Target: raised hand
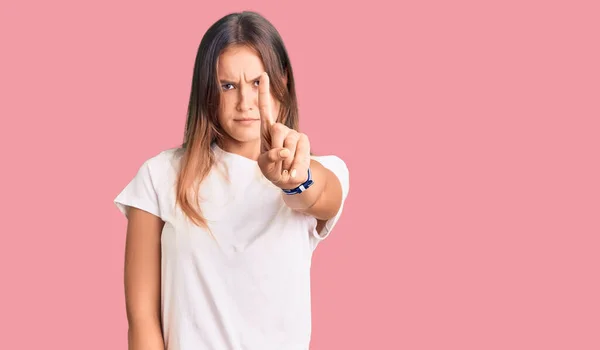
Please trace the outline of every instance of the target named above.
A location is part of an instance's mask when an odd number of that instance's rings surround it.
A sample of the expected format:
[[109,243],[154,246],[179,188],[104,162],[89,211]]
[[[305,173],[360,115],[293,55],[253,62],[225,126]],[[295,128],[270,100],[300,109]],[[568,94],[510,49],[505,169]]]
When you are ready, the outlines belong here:
[[261,118],[261,153],[258,159],[258,164],[264,176],[279,188],[286,189],[294,188],[306,181],[308,176],[308,169],[310,165],[310,144],[307,136],[280,123],[276,122],[276,116],[273,109],[274,102],[270,92],[269,76],[264,72],[260,77],[258,99],[259,111]]

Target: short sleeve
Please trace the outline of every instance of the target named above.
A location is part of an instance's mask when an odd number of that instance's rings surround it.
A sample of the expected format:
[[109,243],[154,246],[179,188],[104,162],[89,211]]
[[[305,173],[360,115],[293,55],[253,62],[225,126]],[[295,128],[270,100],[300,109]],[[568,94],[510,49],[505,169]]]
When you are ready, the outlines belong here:
[[159,217],[161,216],[157,193],[155,188],[149,161],[146,161],[139,169],[137,173],[121,192],[115,199],[114,202],[118,209],[127,217],[129,207],[135,207]]
[[328,220],[320,231],[313,229],[313,235],[316,240],[320,241],[327,238],[341,217],[344,207],[345,202],[349,192],[349,171],[344,161],[340,158],[336,156],[313,156],[313,159],[317,161],[335,174],[340,182],[342,190],[342,198],[341,205],[335,216]]

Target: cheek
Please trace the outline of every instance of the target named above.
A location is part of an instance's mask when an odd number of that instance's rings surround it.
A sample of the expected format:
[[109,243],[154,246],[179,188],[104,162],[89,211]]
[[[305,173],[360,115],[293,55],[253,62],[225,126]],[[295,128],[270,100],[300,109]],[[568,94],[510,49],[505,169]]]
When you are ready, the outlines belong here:
[[226,120],[231,118],[232,112],[235,108],[235,105],[233,101],[232,102],[230,98],[223,97],[220,101],[219,112],[219,119],[222,120]]

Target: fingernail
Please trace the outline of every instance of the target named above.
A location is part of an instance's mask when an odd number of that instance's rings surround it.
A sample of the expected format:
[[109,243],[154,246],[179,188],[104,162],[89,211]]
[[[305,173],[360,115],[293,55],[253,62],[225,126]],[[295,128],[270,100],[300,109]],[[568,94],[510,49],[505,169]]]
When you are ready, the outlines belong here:
[[284,149],[281,150],[279,154],[280,154],[281,157],[286,157],[288,153],[288,150],[284,148]]
[[292,178],[294,178],[296,174],[296,169],[293,169],[290,174]]

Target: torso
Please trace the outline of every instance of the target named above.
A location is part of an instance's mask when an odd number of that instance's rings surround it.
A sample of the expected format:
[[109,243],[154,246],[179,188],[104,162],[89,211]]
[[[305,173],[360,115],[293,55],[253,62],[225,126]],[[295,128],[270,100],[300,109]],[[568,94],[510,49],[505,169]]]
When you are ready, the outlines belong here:
[[[160,185],[164,190],[158,195],[165,223],[162,236],[162,302],[163,334],[168,350],[207,349],[234,349],[289,350],[308,349],[311,330],[310,293],[310,269],[312,253],[316,244],[312,235],[315,219],[289,209],[282,200],[280,190],[263,178],[256,163],[246,158],[225,152],[216,148],[218,164],[203,183],[200,191],[202,215],[208,220],[214,239],[206,229],[191,224],[175,206],[174,172],[165,175]],[[173,151],[165,151],[161,156],[172,162],[176,162]]]

